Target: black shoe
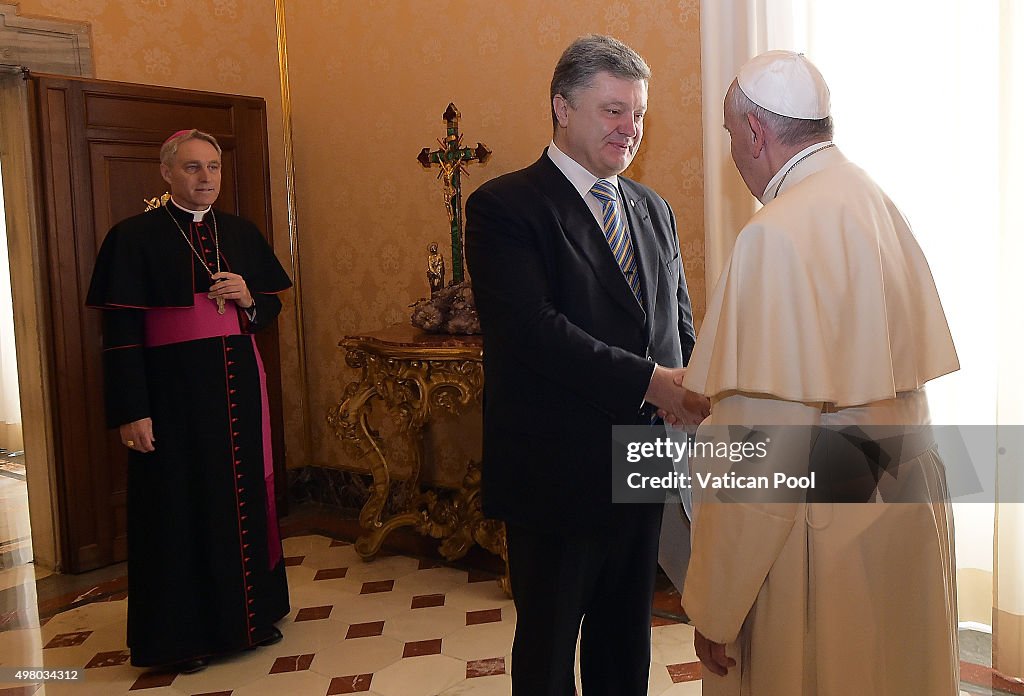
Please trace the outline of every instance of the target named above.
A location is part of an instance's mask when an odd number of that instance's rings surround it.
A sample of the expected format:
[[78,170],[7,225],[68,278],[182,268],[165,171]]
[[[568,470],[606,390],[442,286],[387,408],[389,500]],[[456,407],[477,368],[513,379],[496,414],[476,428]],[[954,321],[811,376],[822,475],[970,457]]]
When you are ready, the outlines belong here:
[[259,633],[260,637],[255,639],[250,649],[258,647],[263,647],[273,645],[279,642],[284,638],[280,630],[273,626],[265,631]]
[[197,658],[172,665],[171,670],[180,674],[193,674],[202,671],[209,665],[209,660],[205,658]]

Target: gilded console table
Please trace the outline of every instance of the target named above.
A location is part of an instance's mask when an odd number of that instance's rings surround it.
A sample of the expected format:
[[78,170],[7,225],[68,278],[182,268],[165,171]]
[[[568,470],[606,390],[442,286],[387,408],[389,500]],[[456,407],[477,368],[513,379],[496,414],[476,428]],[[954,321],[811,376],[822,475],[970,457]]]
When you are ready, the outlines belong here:
[[[443,540],[439,551],[450,561],[464,556],[474,542],[507,561],[505,530],[501,522],[484,518],[480,506],[480,462],[470,461],[460,487],[447,495],[423,488],[419,481],[423,459],[423,431],[434,415],[445,411],[455,416],[482,402],[482,337],[429,334],[406,324],[397,324],[382,330],[346,337],[338,343],[346,352],[346,364],[361,371],[361,377],[347,386],[342,401],[330,410],[327,419],[341,441],[358,457],[368,457],[373,480],[372,493],[360,513],[360,524],[366,532],[354,545],[362,558],[373,558],[387,535],[396,528],[412,525],[417,531]],[[392,486],[392,472],[381,435],[370,422],[374,402],[379,402],[397,427],[398,436],[406,438],[412,457],[406,501],[401,510],[385,518],[384,512]],[[507,572],[501,583],[504,590],[509,591]]]

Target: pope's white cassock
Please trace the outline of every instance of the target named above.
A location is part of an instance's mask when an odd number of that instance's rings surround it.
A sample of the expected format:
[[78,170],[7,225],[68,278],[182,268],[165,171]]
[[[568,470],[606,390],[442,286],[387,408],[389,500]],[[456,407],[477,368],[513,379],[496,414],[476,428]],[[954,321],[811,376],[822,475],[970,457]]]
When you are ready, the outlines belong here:
[[[829,143],[818,143],[789,160],[781,188],[777,177],[768,185],[763,206],[743,229],[711,299],[683,384],[712,398],[712,414],[697,433],[716,425],[918,425],[930,423],[924,383],[960,367],[928,265],[903,216],[876,184]],[[920,503],[722,502],[718,491],[695,491],[691,557],[682,603],[696,628],[713,642],[724,643],[737,664],[724,678],[704,670],[703,693],[715,695],[788,696],[951,696],[959,693],[952,522],[942,466],[925,429],[918,428],[903,448],[900,475],[912,477],[930,496]],[[778,431],[768,462],[784,467],[809,454],[808,428]],[[698,458],[691,463],[695,473],[720,465]]]

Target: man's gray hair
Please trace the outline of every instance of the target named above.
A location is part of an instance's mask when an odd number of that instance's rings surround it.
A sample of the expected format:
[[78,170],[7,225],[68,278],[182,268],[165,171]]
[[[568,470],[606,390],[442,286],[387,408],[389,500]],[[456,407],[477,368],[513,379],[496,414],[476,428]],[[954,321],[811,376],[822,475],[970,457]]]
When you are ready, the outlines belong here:
[[627,45],[612,37],[600,35],[587,35],[576,39],[563,53],[555,67],[550,88],[553,127],[557,128],[557,118],[554,111],[553,98],[558,94],[562,95],[571,106],[575,107],[575,99],[579,90],[589,87],[597,73],[606,72],[616,77],[629,80],[649,80],[651,75],[650,68],[640,55]]
[[182,131],[170,137],[162,146],[160,152],[160,163],[169,167],[172,165],[179,147],[184,142],[194,139],[201,140],[209,143],[216,149],[218,156],[222,156],[222,149],[215,138],[211,134],[194,129]]
[[770,111],[751,101],[735,81],[728,92],[726,108],[732,113],[743,116],[749,113],[768,128],[782,144],[793,146],[833,138],[833,122],[831,116],[820,119],[800,119],[784,116]]

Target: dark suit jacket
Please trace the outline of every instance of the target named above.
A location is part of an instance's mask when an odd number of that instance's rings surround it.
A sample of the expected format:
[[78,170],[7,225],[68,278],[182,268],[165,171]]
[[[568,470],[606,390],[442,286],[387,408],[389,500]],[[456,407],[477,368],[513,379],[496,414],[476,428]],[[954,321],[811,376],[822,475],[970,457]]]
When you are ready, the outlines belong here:
[[483,506],[487,516],[535,528],[599,529],[611,511],[611,442],[612,424],[648,424],[653,410],[642,403],[656,362],[667,367],[685,366],[696,340],[674,218],[668,203],[650,189],[619,175],[621,198],[641,276],[644,307],[636,300],[614,258],[600,226],[582,198],[545,152],[534,165],[484,183],[467,201],[466,255],[484,335],[484,389]]

